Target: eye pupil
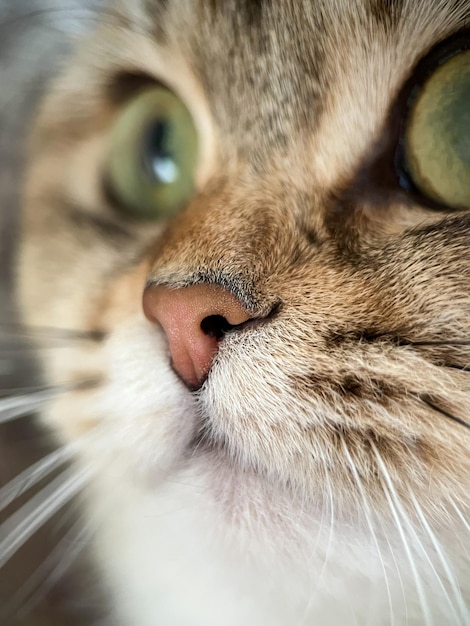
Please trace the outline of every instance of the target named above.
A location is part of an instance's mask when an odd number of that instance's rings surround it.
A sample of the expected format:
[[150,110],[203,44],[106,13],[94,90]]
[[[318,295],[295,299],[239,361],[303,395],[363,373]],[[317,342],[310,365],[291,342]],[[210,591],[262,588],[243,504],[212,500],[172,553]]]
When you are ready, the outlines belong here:
[[171,147],[171,125],[165,120],[158,120],[152,126],[148,134],[148,141],[146,142],[144,158],[151,175],[161,184],[171,184],[177,181],[180,175],[180,171],[174,157],[173,151]]

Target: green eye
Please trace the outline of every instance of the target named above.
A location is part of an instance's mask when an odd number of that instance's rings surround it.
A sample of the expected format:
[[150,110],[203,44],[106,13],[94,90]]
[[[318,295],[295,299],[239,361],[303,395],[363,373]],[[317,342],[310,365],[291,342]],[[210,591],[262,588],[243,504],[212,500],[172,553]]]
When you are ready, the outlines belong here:
[[405,139],[405,157],[407,169],[416,187],[425,195],[431,199],[454,208],[470,208],[470,49],[453,56],[440,65],[427,80],[413,103],[408,122]]
[[198,162],[198,136],[191,115],[180,99],[172,92],[162,87],[156,87],[142,92],[128,104],[115,123],[112,133],[107,165],[107,171],[112,192],[123,211],[137,218],[154,220],[171,216],[180,210],[190,199],[194,191],[195,172]]

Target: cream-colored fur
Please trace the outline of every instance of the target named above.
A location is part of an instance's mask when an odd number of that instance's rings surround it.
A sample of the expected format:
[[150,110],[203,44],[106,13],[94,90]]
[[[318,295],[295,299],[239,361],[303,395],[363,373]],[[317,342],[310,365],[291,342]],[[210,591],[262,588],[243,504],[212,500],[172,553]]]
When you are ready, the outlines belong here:
[[[436,212],[401,191],[356,186],[357,179],[387,140],[396,100],[417,64],[437,43],[463,28],[470,18],[469,2],[408,1],[393,3],[280,1],[259,3],[261,14],[247,3],[174,1],[165,9],[138,1],[112,8],[43,105],[33,135],[25,195],[18,296],[25,325],[103,332],[103,340],[71,341],[67,349],[41,354],[45,379],[52,384],[91,383],[58,397],[42,415],[61,441],[78,441],[77,465],[90,473],[82,501],[94,534],[94,552],[113,608],[109,623],[127,626],[220,626],[469,625],[470,565],[467,546],[470,482],[469,429],[445,414],[469,422],[469,345],[470,330],[469,213]],[[143,225],[122,218],[103,193],[100,179],[110,132],[123,104],[111,99],[109,84],[124,72],[143,73],[168,85],[186,102],[202,138],[195,199],[172,223]],[[203,388],[191,393],[172,371],[163,332],[144,318],[140,299],[147,280],[183,287],[203,277],[230,287],[255,317],[264,317],[280,302],[279,314],[255,328],[227,334]]]

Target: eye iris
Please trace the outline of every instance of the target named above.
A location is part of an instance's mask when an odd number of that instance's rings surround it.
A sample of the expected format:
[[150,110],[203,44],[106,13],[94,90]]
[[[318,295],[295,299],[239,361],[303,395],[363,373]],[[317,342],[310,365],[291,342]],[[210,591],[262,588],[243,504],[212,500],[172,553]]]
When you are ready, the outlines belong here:
[[193,194],[195,174],[198,160],[198,137],[190,114],[179,98],[167,89],[159,87],[144,91],[132,101],[118,118],[113,129],[108,160],[108,172],[112,190],[122,210],[134,217],[146,219],[155,219],[167,217],[180,210]]
[[465,51],[453,57],[438,67],[425,84],[413,105],[405,138],[407,167],[417,187],[426,195],[439,202],[455,208],[470,208],[470,51]]

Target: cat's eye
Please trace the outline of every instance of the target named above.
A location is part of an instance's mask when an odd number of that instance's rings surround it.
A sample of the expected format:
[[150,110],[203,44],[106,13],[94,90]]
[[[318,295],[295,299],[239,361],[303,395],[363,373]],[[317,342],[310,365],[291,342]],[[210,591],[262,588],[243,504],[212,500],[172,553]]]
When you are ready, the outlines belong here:
[[404,140],[405,167],[414,185],[419,192],[433,201],[452,208],[463,209],[470,209],[470,50],[466,49],[458,52],[440,62],[434,70],[412,97],[412,102],[408,116]]
[[112,131],[107,164],[107,176],[110,189],[120,208],[133,217],[144,219],[156,219],[168,217],[174,214],[187,204],[194,192],[195,174],[198,163],[198,135],[191,115],[181,100],[171,91],[163,87],[153,87],[142,92],[130,102],[118,117]]

